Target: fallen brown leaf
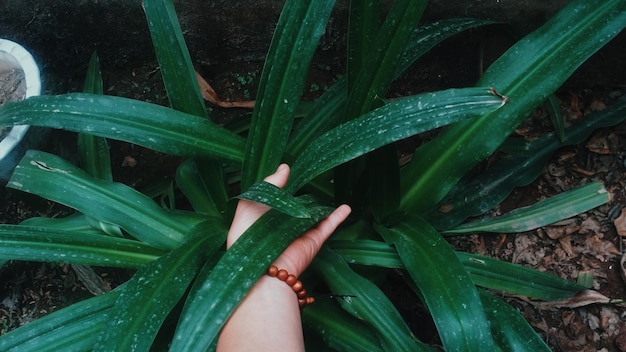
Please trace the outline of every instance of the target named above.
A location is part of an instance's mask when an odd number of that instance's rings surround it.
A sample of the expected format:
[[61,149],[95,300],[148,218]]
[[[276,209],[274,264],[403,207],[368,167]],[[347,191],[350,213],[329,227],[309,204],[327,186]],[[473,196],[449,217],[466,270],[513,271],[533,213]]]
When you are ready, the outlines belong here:
[[619,264],[619,271],[622,276],[622,281],[623,279],[625,283],[626,281],[626,268],[624,265],[626,262],[626,254],[625,252],[623,256],[622,254],[622,259],[620,259]]
[[557,301],[543,302],[539,302],[535,303],[540,309],[571,308],[577,308],[587,306],[593,304],[614,304],[623,305],[625,302],[621,300],[612,299],[603,295],[596,291],[590,290],[585,290],[575,296],[565,300]]
[[558,240],[563,250],[567,255],[567,256],[572,257],[574,256],[574,252],[572,248],[571,240],[571,236],[568,236],[570,235],[558,238]]
[[548,226],[544,228],[545,231],[549,238],[554,240],[569,236],[572,234],[577,232],[580,228],[579,226],[575,225],[573,226]]
[[196,71],[195,72],[196,78],[198,82],[203,99],[211,103],[220,107],[227,108],[254,108],[255,101],[225,101],[221,100],[215,91],[207,81]]
[[625,237],[626,237],[626,208],[623,208],[621,213],[619,217],[614,220],[614,224],[617,231],[618,235]]
[[602,227],[600,223],[597,219],[590,217],[588,218],[587,218],[581,223],[579,232],[581,233],[585,233],[600,234],[601,232],[601,227]]
[[617,136],[613,133],[608,133],[605,131],[598,131],[591,137],[586,146],[591,152],[598,154],[611,154],[615,151],[619,144],[617,140]]
[[592,235],[585,238],[585,248],[582,253],[595,256],[604,261],[604,259],[597,256],[612,255],[617,255],[621,253],[614,244],[609,241],[602,240],[598,235]]

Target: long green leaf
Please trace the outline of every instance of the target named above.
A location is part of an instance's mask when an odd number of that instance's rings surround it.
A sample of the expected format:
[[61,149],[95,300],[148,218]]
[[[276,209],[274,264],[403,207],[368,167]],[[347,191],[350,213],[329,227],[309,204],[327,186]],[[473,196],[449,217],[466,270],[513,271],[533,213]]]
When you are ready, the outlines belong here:
[[396,79],[402,75],[414,62],[444,40],[466,30],[481,26],[489,25],[495,23],[493,21],[469,18],[452,18],[438,21],[421,26],[414,30],[400,62],[396,67],[394,78]]
[[386,351],[429,351],[430,347],[422,343],[414,336],[396,309],[380,289],[370,281],[354,272],[340,256],[327,247],[323,247],[311,267],[321,275],[332,292],[345,293],[355,296],[349,302],[342,300],[338,301],[344,309],[357,318],[366,322],[374,328],[377,336]]
[[110,267],[137,268],[162,256],[164,252],[137,241],[101,235],[95,235],[81,231],[77,231],[47,227],[18,225],[0,225],[0,258],[11,260],[40,261],[50,261]]
[[[79,133],[78,138],[78,147],[81,159],[81,167],[90,174],[99,178],[110,181],[112,180],[111,165],[110,155],[106,139],[83,133]],[[83,91],[87,93],[103,95],[103,90],[102,75],[100,69],[99,57],[94,53],[91,57],[85,82]]]
[[284,190],[264,181],[259,181],[251,186],[247,191],[236,197],[239,199],[243,199],[266,205],[272,208],[288,215],[300,218],[310,218],[311,216],[308,212],[305,206],[290,194]]
[[214,267],[205,265],[199,275],[187,299],[170,351],[203,351],[213,344],[217,337],[221,328],[237,305],[274,259],[297,237],[330,212],[328,208],[315,207],[308,210],[312,217],[305,219],[297,218],[272,210],[267,213],[252,225],[232,247],[228,250]]
[[[476,285],[512,294],[525,296],[546,301],[561,300],[571,297],[585,289],[585,287],[553,275],[530,268],[502,261],[489,257],[456,251],[456,255],[470,275],[472,280]],[[386,243],[372,240],[342,240],[329,242],[333,250],[342,256],[348,263],[355,264],[377,266],[388,268],[405,269],[404,265],[395,249]]]
[[111,162],[109,150],[109,144],[105,138],[95,136],[83,133],[79,133],[78,138],[79,150],[81,161],[81,167],[90,174],[94,176],[108,181],[112,181]]
[[413,31],[420,19],[427,2],[423,0],[399,0],[394,2],[381,28],[371,46],[369,54],[365,60],[359,64],[360,73],[349,87],[350,89],[348,101],[349,102],[344,121],[353,119],[369,111],[373,102],[376,98],[385,97],[389,86],[395,77],[395,73],[410,40]]
[[242,183],[241,188],[245,190],[254,183],[261,180],[272,172],[278,166],[285,152],[296,108],[302,93],[311,60],[334,5],[335,0],[287,0],[285,4],[272,41],[261,79],[257,96],[259,97],[254,110],[246,150],[246,156],[242,173]]
[[[606,109],[589,115],[581,122],[566,129],[562,143],[554,133],[542,137],[532,142],[525,141],[518,144],[516,139],[511,138],[499,149],[508,155],[495,161],[485,172],[475,175],[468,181],[457,184],[440,204],[439,209],[435,210],[428,214],[427,221],[442,231],[456,227],[470,216],[479,216],[503,201],[515,187],[524,186],[536,179],[543,170],[550,156],[560,147],[580,143],[590,136],[592,132],[598,128],[612,126],[626,119],[626,99],[620,99]],[[446,212],[438,211],[445,208]],[[518,147],[512,149],[513,144]]]
[[16,168],[8,184],[9,187],[35,194],[71,207],[100,221],[118,225],[133,236],[145,243],[160,249],[174,249],[183,242],[191,226],[207,219],[203,215],[188,213],[173,213],[159,207],[153,200],[131,188],[119,183],[113,183],[93,178],[80,169],[60,158],[50,154],[31,150],[25,155]]
[[95,51],[91,56],[83,88],[83,92],[87,93],[98,94],[100,95],[104,93],[102,75],[99,58]]
[[190,202],[196,212],[205,213],[210,216],[217,217],[222,216],[226,206],[228,196],[223,186],[217,185],[225,185],[226,181],[222,172],[221,168],[216,168],[214,164],[205,162],[200,159],[189,159],[184,162],[177,168],[176,177],[176,184],[181,190]]
[[130,142],[158,151],[171,154],[225,159],[242,163],[245,143],[242,138],[206,119],[157,105],[120,97],[102,96],[78,93],[58,96],[39,96],[15,103],[7,103],[0,108],[0,126],[34,125],[87,133],[102,137]]
[[466,89],[454,89],[404,98],[391,102],[356,119],[345,123],[328,132],[315,140],[307,149],[307,153],[298,158],[292,167],[292,175],[286,189],[294,192],[316,176],[339,165],[389,143],[448,124],[489,112],[502,107],[503,102],[500,98],[495,96],[486,88],[468,88]]
[[330,240],[327,244],[337,253],[343,257],[345,261],[351,264],[357,264],[371,266],[378,266],[388,268],[404,269],[404,265],[394,247],[384,242],[373,240],[366,240],[360,239],[358,240]]
[[124,290],[117,301],[107,327],[101,331],[93,351],[149,351],[154,339],[159,331],[164,320],[183,295],[203,264],[225,241],[227,229],[219,226],[201,226],[193,230],[194,234],[190,235],[190,240],[173,251],[141,268],[126,285]]
[[482,232],[491,232],[512,233],[528,231],[571,217],[589,210],[606,203],[610,200],[610,194],[601,183],[593,183],[546,199],[527,207],[518,208],[504,215],[497,217],[483,219],[461,225],[453,229],[445,231],[444,234],[449,235]]
[[[85,133],[79,133],[77,138],[78,150],[80,156],[81,166],[87,173],[95,177],[108,181],[113,181],[111,159],[107,140],[104,138]],[[102,95],[104,91],[99,59],[95,51],[91,57],[84,85],[83,92],[88,93]],[[87,217],[89,223],[93,224],[94,227],[101,229],[110,234],[121,237],[121,230],[117,226],[101,222],[89,217]]]
[[478,163],[491,155],[521,121],[551,94],[590,56],[626,27],[626,3],[622,0],[575,0],[540,28],[517,43],[489,68],[478,84],[492,86],[509,98],[510,104],[495,113],[487,114],[476,120],[457,124],[417,150],[411,163],[404,169],[402,209],[420,211],[434,207],[463,176]]
[[302,313],[303,323],[304,327],[312,330],[319,334],[326,343],[328,347],[334,351],[354,352],[359,351],[368,352],[383,351],[379,340],[370,326],[346,313],[340,306],[329,301],[320,301],[313,305],[307,307]]
[[565,138],[565,123],[563,114],[561,112],[560,102],[558,98],[552,93],[547,99],[544,105],[549,115],[556,133],[562,142]]
[[502,351],[519,352],[533,352],[544,351],[548,352],[551,350],[524,318],[516,309],[486,292],[481,290],[479,291],[482,302],[491,324],[491,330],[498,346]]
[[107,233],[103,233],[102,229],[92,226],[86,215],[78,213],[76,213],[63,217],[56,218],[42,217],[33,217],[26,219],[19,224],[21,225],[39,227],[44,227],[52,229],[60,229],[66,231],[70,231],[79,232],[85,235],[98,235],[109,234]]
[[[349,66],[348,89],[348,96],[345,113],[341,121],[350,121],[380,106],[380,99],[386,96],[389,86],[393,80],[397,65],[401,60],[414,29],[418,23],[427,1],[423,0],[400,0],[394,2],[372,44],[361,41],[357,46],[356,53],[360,54],[356,62],[360,71],[357,75],[351,67],[350,57],[348,61]],[[362,195],[367,194],[367,182],[364,182],[363,177],[366,160],[362,159],[357,159],[334,168],[335,199],[341,202],[349,202],[358,209],[365,201]],[[354,6],[350,9],[358,12],[378,10],[375,6],[368,7]],[[385,156],[390,157],[393,153],[388,148]],[[368,34],[375,35],[371,29]],[[368,53],[362,51],[369,48]],[[376,154],[384,153],[381,151]]]
[[342,119],[341,115],[344,111],[347,97],[346,77],[344,76],[328,89],[321,97],[316,100],[314,107],[302,120],[294,129],[287,148],[286,160],[292,162],[299,156],[303,154],[307,146],[317,137],[340,124]]
[[24,352],[31,351],[35,352],[50,351],[87,351],[91,349],[96,340],[97,332],[104,327],[109,318],[108,314],[122,291],[118,289],[103,295],[97,296],[69,306],[38,319],[24,326],[10,332],[0,337],[0,350],[8,352]]
[[[287,148],[288,155],[287,160],[291,161],[303,153],[305,149],[314,139],[342,122],[348,92],[345,76],[340,79],[316,101],[315,106],[295,128]],[[474,19],[449,19],[418,27],[413,31],[411,40],[396,69],[394,79],[402,75],[410,65],[425,54],[432,48],[446,39],[467,29],[490,24],[494,22]]]
[[174,109],[201,117],[209,117],[200,91],[188,50],[176,14],[172,0],[143,0],[142,5],[145,12],[157,58],[171,105]]
[[348,91],[351,90],[369,55],[373,43],[380,29],[382,15],[381,0],[352,0],[350,3],[347,53],[347,69]]
[[[208,117],[208,115],[191,60],[175,10],[172,0],[151,0],[142,2],[148,22],[153,43],[163,79],[171,105],[174,109],[201,117]],[[222,209],[225,204],[219,197],[227,193],[225,182],[216,182],[211,184],[209,198],[203,201],[205,205],[216,201],[215,208],[205,210],[215,215]],[[202,166],[195,171],[201,172],[200,178],[208,179],[222,176],[220,162],[204,159],[197,162]],[[204,197],[206,193],[199,193],[192,196],[196,202],[201,202],[200,198]],[[207,139],[215,137],[206,135]]]
[[457,256],[471,275],[473,281],[476,285],[513,294],[525,296],[546,301],[562,300],[571,297],[580,292],[586,289],[586,287],[544,272],[480,255],[461,252],[456,252]]
[[433,318],[445,349],[451,351],[494,351],[493,338],[489,330],[489,323],[476,288],[473,282],[449,245],[442,236],[438,233],[427,223],[419,218],[407,216],[405,220],[391,228],[377,226],[378,230],[387,243],[394,245],[412,280],[416,285]]

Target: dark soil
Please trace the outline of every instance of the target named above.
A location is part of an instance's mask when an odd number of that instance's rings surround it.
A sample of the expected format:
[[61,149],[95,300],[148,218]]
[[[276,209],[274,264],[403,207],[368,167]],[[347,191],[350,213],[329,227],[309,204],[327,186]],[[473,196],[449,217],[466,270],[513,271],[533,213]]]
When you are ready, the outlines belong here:
[[[455,247],[540,269],[574,281],[581,272],[591,272],[594,278],[593,287],[606,296],[616,299],[626,299],[626,286],[621,276],[620,259],[624,252],[622,239],[616,232],[613,221],[626,205],[624,156],[626,141],[626,123],[618,126],[601,130],[586,142],[558,151],[540,178],[528,186],[515,190],[507,200],[493,211],[494,216],[591,181],[602,181],[613,194],[612,202],[555,226],[517,235],[475,235],[453,240]],[[79,278],[73,268],[65,264],[29,263],[11,262],[0,269],[0,335],[39,317],[92,295]],[[522,298],[502,295],[521,312],[555,351],[626,351],[626,310],[618,305],[596,304],[579,308],[548,308]],[[487,65],[490,55],[495,57],[509,39],[496,33],[486,36],[478,31],[470,38],[457,39],[435,50],[422,60],[394,86],[392,95],[397,96],[451,87],[472,85],[479,75],[479,46],[488,37],[485,60]],[[565,115],[570,121],[607,106],[626,93],[623,79],[625,70],[617,69],[618,73],[604,72],[595,65],[576,74],[558,94]],[[172,181],[176,167],[183,159],[154,152],[132,144],[110,141],[115,180],[142,189],[156,183]],[[218,63],[199,57],[197,68],[224,100],[253,100],[262,68],[262,60]],[[103,67],[106,93],[167,105],[166,95],[156,63],[128,66]],[[33,216],[61,216],[70,212],[66,208],[31,195],[8,189],[0,189],[0,223],[16,223]],[[393,273],[385,289],[419,336],[436,345],[435,331],[429,327],[429,319],[411,291],[395,280],[400,273]],[[305,95],[310,99],[316,97],[336,79],[338,72],[343,72],[344,57],[316,57]],[[81,90],[84,67],[68,73],[52,72],[45,73],[45,94],[56,94]],[[51,142],[41,147],[75,162],[75,135],[54,130]],[[539,110],[517,132],[530,138],[551,129],[546,112]],[[127,279],[131,273],[105,268],[94,268],[107,287],[114,287]],[[240,109],[230,110],[212,108],[212,118],[224,124],[249,117],[249,112]],[[491,42],[500,43],[494,48],[488,47]],[[458,55],[455,50],[460,50],[468,55]],[[554,237],[553,232],[568,234]]]

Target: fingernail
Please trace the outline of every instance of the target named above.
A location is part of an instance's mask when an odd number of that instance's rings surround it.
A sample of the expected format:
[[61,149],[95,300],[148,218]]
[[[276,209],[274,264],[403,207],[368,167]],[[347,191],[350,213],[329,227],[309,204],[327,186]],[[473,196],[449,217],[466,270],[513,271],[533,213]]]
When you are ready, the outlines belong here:
[[280,172],[284,171],[287,167],[287,164],[283,164],[285,163],[281,164],[280,164],[277,169],[276,172]]

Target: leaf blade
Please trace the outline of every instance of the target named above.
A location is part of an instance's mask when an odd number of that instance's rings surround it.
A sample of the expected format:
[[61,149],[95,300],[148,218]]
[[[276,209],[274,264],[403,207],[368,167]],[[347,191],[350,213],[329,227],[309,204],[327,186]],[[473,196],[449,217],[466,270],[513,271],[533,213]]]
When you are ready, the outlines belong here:
[[606,203],[610,200],[610,195],[602,183],[595,182],[581,187],[546,199],[529,206],[516,209],[502,216],[482,219],[461,225],[453,229],[445,231],[444,234],[448,235],[481,232],[491,232],[514,233],[532,230],[579,214]]
[[[345,123],[319,137],[309,145],[308,152],[299,157],[292,167],[292,175],[285,189],[291,192],[297,190],[316,176],[341,164],[389,143],[454,122],[479,115],[488,111],[492,111],[502,106],[502,100],[490,93],[487,88],[469,88],[467,89],[454,89],[438,92],[430,93],[399,99],[372,111],[354,120]],[[358,134],[354,133],[355,129],[363,132]]]
[[165,86],[171,105],[174,109],[198,116],[206,118],[208,114],[195,77],[195,73],[180,25],[178,21],[172,0],[144,0],[142,4],[147,20],[152,40]]
[[76,231],[37,226],[15,225],[0,225],[0,258],[10,260],[51,261],[110,267],[137,268],[158,258],[166,252],[137,241],[101,235],[86,234],[82,231]]
[[116,302],[108,324],[108,328],[103,329],[98,337],[98,342],[94,347],[94,351],[128,351],[149,350],[164,320],[186,291],[189,284],[195,277],[201,266],[218,248],[225,241],[227,229],[205,224],[193,230],[189,240],[178,248],[141,268],[126,285]]
[[[489,330],[489,324],[479,296],[473,282],[449,245],[428,223],[416,217],[409,217],[390,228],[377,226],[378,232],[382,235],[386,242],[395,246],[412,280],[416,285],[435,322],[445,350],[481,351],[494,350],[493,338]],[[472,320],[472,324],[465,323]]]
[[572,2],[543,26],[520,41],[509,50],[489,68],[477,85],[490,85],[509,97],[510,104],[497,112],[485,115],[475,121],[460,123],[444,131],[436,140],[426,144],[417,150],[412,161],[403,171],[403,197],[401,206],[405,211],[420,212],[433,208],[465,174],[478,163],[493,153],[523,119],[561,85],[579,65],[621,31],[626,25],[626,3],[619,0],[602,1],[577,0]]
[[83,213],[103,222],[118,225],[136,238],[156,248],[165,249],[176,248],[184,239],[191,226],[205,220],[202,215],[184,212],[176,213],[169,212],[159,206],[150,198],[123,184],[109,182],[91,177],[80,169],[58,157],[42,152],[32,150],[27,152],[16,168],[8,184],[9,187],[36,194],[76,209]]
[[117,140],[121,140],[140,145],[161,152],[178,155],[219,158],[242,163],[245,142],[242,138],[206,119],[157,105],[120,97],[92,95],[81,93],[75,93],[57,96],[37,96],[20,102],[4,104],[0,109],[0,125],[32,125],[63,129],[76,132],[82,132]]
[[[554,133],[541,137],[535,141],[519,143],[516,139],[511,138],[501,146],[500,150],[509,155],[495,161],[488,170],[456,185],[436,209],[432,209],[426,217],[429,222],[440,230],[447,230],[455,227],[471,216],[479,216],[503,201],[515,187],[527,185],[539,176],[549,158],[559,147],[581,143],[585,139],[597,128],[612,126],[626,119],[626,99],[620,99],[605,110],[588,115],[583,121],[566,129],[564,138],[561,142]],[[446,212],[439,210],[446,208]]]
[[248,190],[236,197],[236,198],[250,201],[266,205],[274,209],[291,216],[299,218],[310,218],[311,215],[303,204],[301,203],[289,193],[282,189],[268,182],[261,181],[252,185]]
[[415,338],[400,315],[380,289],[370,281],[354,272],[343,259],[327,247],[322,247],[316,259],[312,264],[312,268],[321,275],[326,283],[333,292],[347,292],[355,296],[350,303],[340,300],[339,302],[343,308],[353,316],[370,324],[375,330],[377,336],[381,342],[383,350],[394,351],[427,351],[431,349],[416,338]]
[[307,72],[319,39],[323,32],[335,2],[334,0],[302,0],[302,1],[286,1],[275,32],[264,68],[258,93],[259,100],[254,109],[242,172],[242,189],[244,190],[273,172],[283,158],[297,105],[304,86]]

